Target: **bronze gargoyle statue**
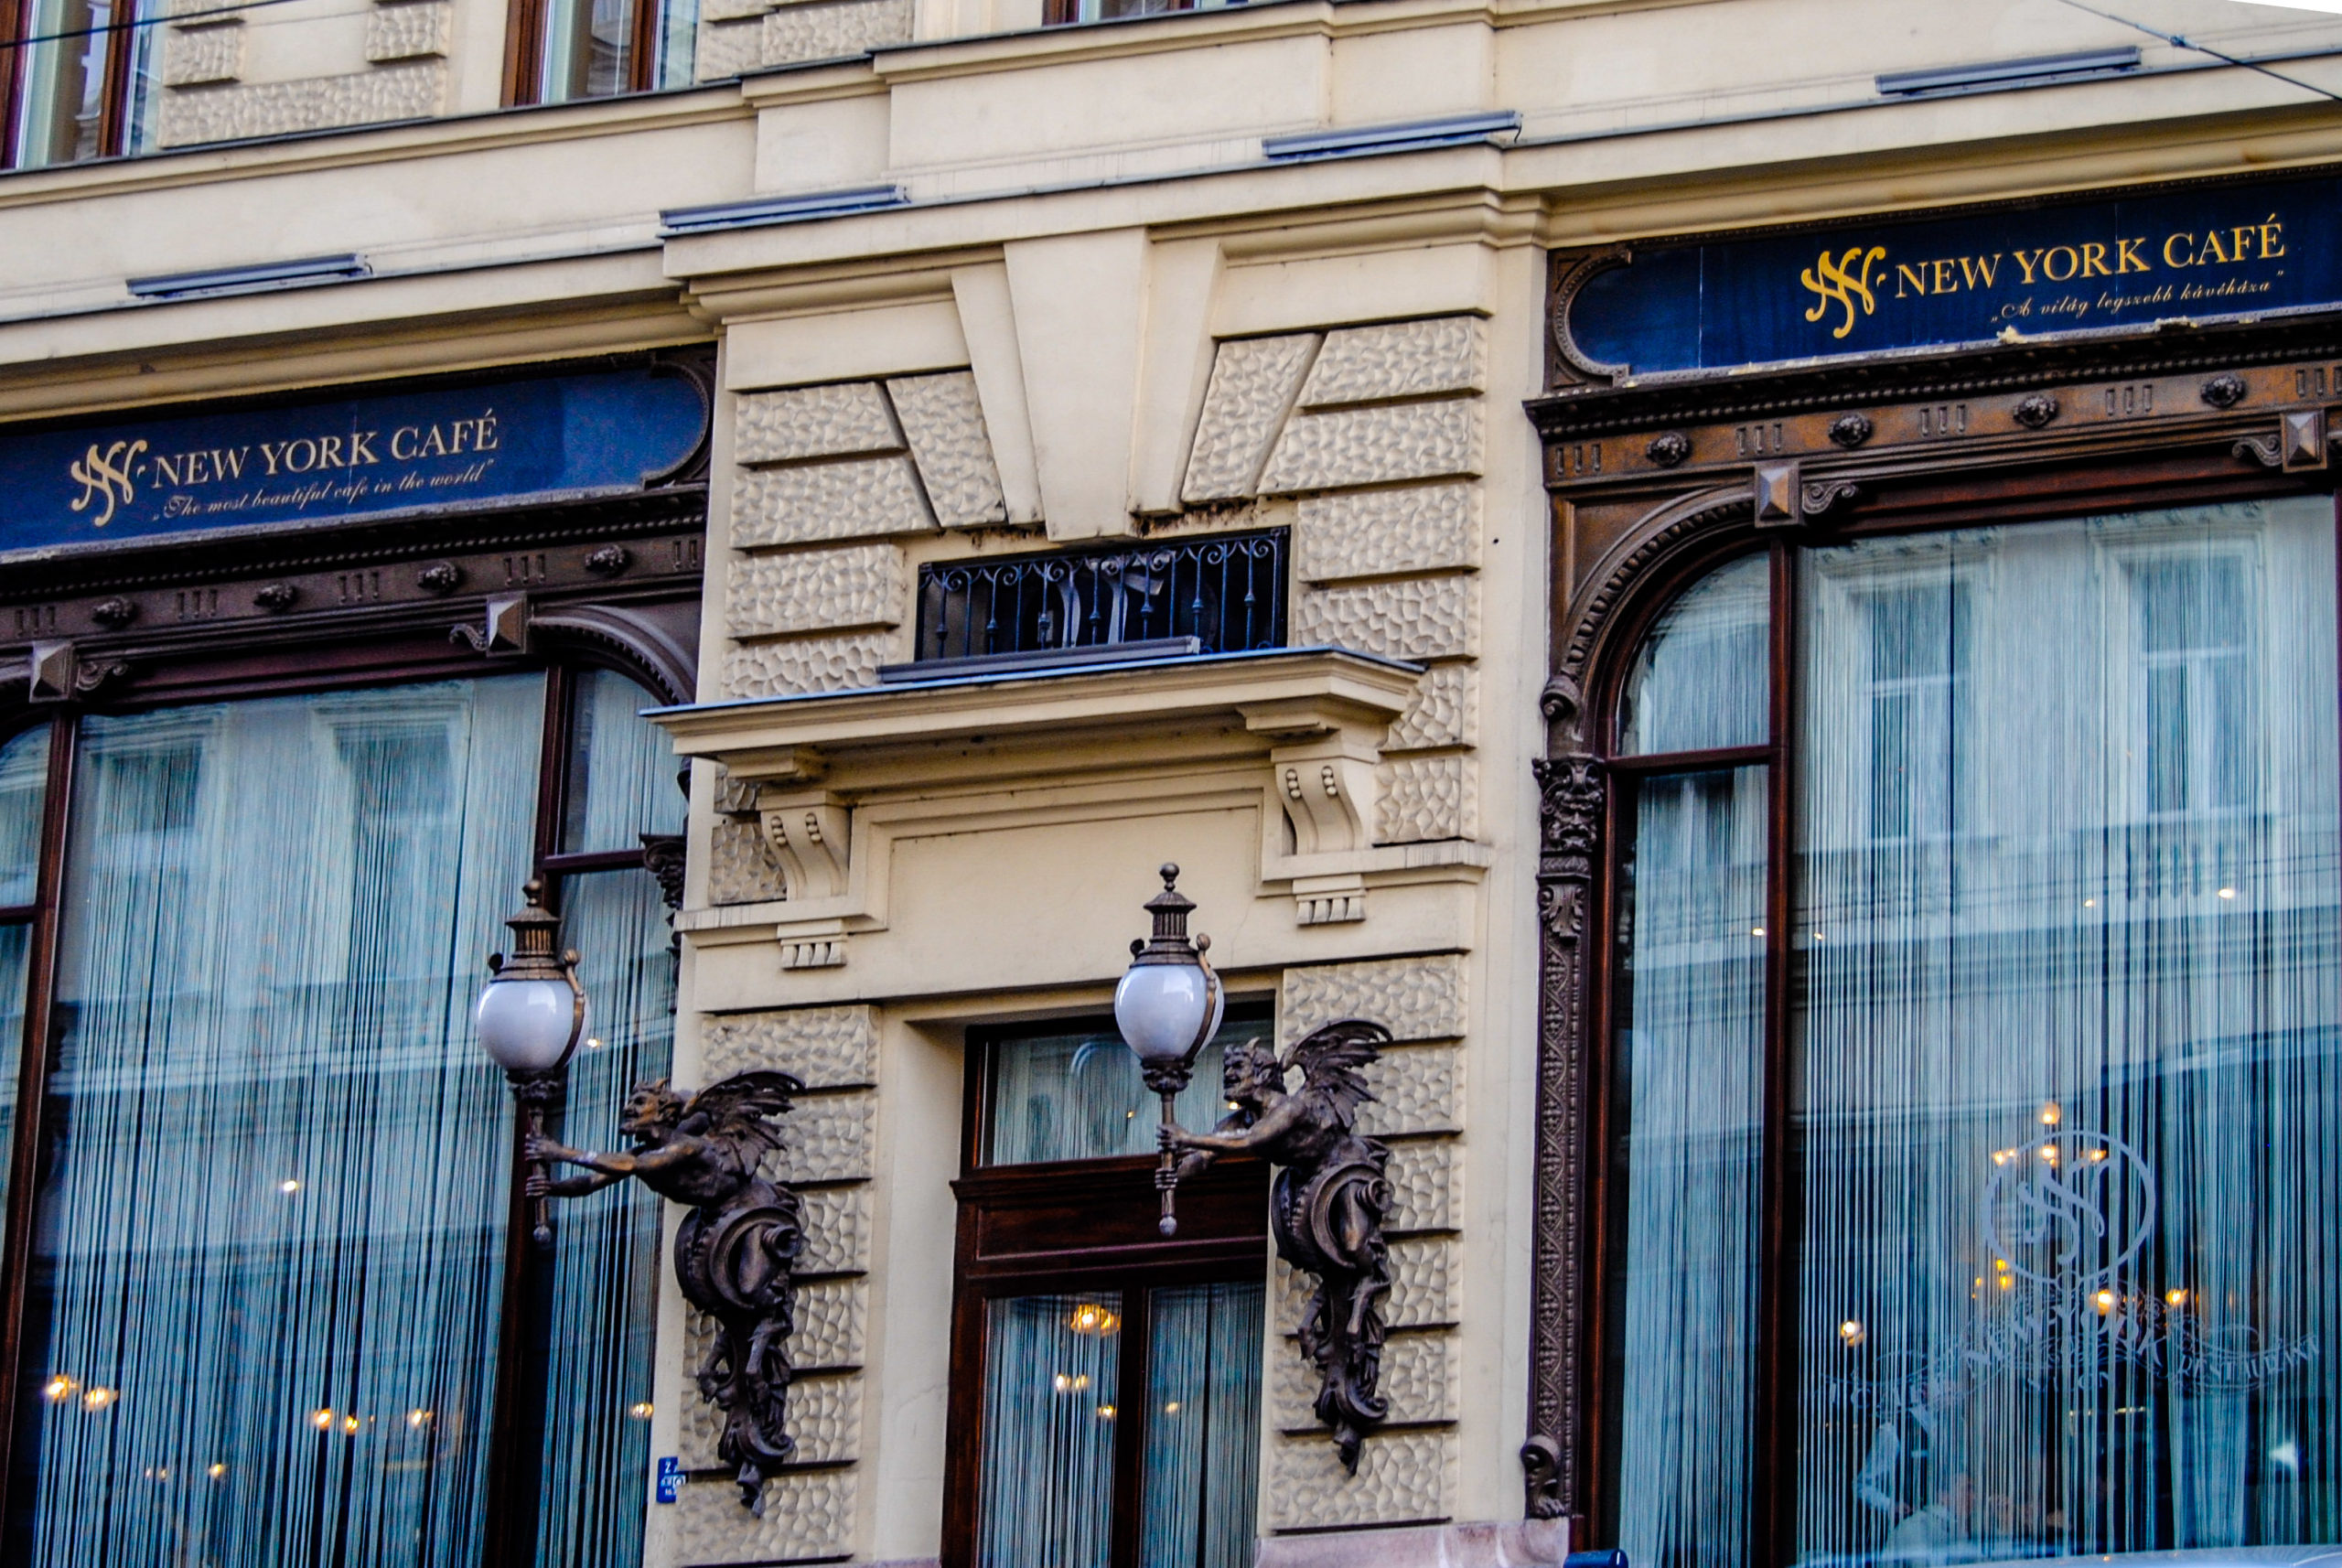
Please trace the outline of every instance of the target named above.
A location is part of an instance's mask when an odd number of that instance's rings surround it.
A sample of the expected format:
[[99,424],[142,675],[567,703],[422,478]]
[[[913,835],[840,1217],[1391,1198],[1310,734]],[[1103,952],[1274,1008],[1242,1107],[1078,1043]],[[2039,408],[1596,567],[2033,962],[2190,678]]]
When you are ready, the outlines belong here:
[[795,1192],[759,1175],[759,1162],[781,1142],[768,1119],[785,1113],[803,1084],[787,1072],[751,1069],[720,1080],[685,1101],[660,1079],[637,1085],[627,1104],[619,1128],[635,1144],[631,1152],[607,1154],[578,1150],[534,1137],[524,1151],[529,1160],[575,1165],[590,1174],[556,1180],[532,1176],[528,1196],[581,1197],[633,1176],[662,1197],[693,1207],[678,1230],[675,1257],[677,1280],[686,1299],[716,1322],[715,1338],[696,1375],[700,1392],[725,1414],[716,1455],[736,1469],[744,1504],[761,1518],[763,1483],[792,1457],[796,1444],[785,1429],[785,1401],[792,1372],[785,1347],[792,1327],[792,1268],[803,1244],[801,1203]]
[[[1377,1390],[1386,1328],[1380,1306],[1392,1283],[1383,1227],[1392,1205],[1386,1145],[1354,1131],[1357,1108],[1373,1098],[1358,1070],[1376,1058],[1391,1034],[1381,1025],[1352,1019],[1327,1024],[1296,1043],[1284,1059],[1265,1047],[1241,1042],[1227,1048],[1223,1076],[1225,1097],[1237,1108],[1209,1134],[1169,1126],[1160,1133],[1164,1147],[1185,1152],[1179,1165],[1157,1179],[1171,1183],[1198,1172],[1218,1154],[1259,1154],[1279,1165],[1272,1197],[1272,1229],[1278,1253],[1289,1265],[1316,1276],[1317,1284],[1299,1328],[1300,1348],[1320,1373],[1315,1413],[1330,1427],[1344,1466],[1355,1474],[1363,1434],[1384,1419],[1389,1407]],[[1288,1074],[1297,1066],[1304,1077],[1298,1090],[1287,1091]]]

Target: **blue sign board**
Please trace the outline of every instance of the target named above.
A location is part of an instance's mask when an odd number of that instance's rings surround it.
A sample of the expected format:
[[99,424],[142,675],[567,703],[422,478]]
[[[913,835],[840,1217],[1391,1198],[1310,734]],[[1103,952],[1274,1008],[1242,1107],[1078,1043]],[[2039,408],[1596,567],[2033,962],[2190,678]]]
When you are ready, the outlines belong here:
[[2001,341],[2182,318],[2198,321],[2342,304],[2342,175],[2188,188],[1933,218],[1870,220],[1819,231],[1632,250],[1632,262],[1590,276],[1567,306],[1566,330],[1585,357],[1642,376]]
[[242,411],[174,413],[0,435],[0,558],[83,546],[272,526],[309,525],[544,496],[633,490],[689,459],[707,429],[707,400],[699,383],[672,366],[640,365],[299,402]]
[[660,1504],[674,1504],[678,1502],[684,1476],[678,1456],[662,1456],[656,1462],[655,1501]]

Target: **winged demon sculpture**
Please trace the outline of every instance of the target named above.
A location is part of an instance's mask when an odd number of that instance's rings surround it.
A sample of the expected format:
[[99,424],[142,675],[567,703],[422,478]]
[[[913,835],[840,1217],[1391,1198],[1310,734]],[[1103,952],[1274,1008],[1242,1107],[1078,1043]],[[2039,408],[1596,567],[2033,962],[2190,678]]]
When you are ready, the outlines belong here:
[[791,1458],[796,1445],[784,1425],[786,1396],[792,1373],[785,1345],[792,1328],[792,1268],[803,1244],[801,1203],[795,1192],[759,1175],[759,1163],[781,1143],[769,1119],[785,1113],[803,1083],[783,1071],[750,1069],[722,1079],[685,1100],[659,1079],[635,1087],[619,1126],[635,1145],[630,1152],[608,1154],[573,1149],[543,1138],[532,1138],[525,1152],[531,1161],[571,1164],[587,1174],[553,1181],[540,1172],[529,1178],[528,1196],[581,1197],[632,1176],[671,1202],[693,1206],[678,1232],[674,1265],[685,1299],[715,1320],[717,1334],[696,1376],[700,1392],[725,1413],[716,1453],[724,1464],[736,1466],[743,1503],[761,1517],[763,1482]]
[[[1355,1132],[1357,1108],[1373,1098],[1359,1072],[1392,1037],[1381,1025],[1350,1018],[1328,1024],[1298,1041],[1282,1059],[1270,1047],[1241,1042],[1227,1048],[1223,1076],[1225,1096],[1237,1108],[1209,1134],[1166,1126],[1160,1134],[1165,1147],[1185,1154],[1176,1169],[1157,1178],[1167,1184],[1198,1172],[1219,1154],[1258,1154],[1280,1165],[1272,1195],[1272,1230],[1280,1257],[1318,1282],[1300,1326],[1300,1348],[1321,1375],[1315,1413],[1331,1428],[1343,1465],[1355,1474],[1362,1436],[1388,1414],[1377,1387],[1386,1327],[1380,1308],[1392,1283],[1383,1228],[1392,1204],[1386,1144]],[[1304,1077],[1298,1090],[1288,1090],[1289,1075],[1297,1067]]]

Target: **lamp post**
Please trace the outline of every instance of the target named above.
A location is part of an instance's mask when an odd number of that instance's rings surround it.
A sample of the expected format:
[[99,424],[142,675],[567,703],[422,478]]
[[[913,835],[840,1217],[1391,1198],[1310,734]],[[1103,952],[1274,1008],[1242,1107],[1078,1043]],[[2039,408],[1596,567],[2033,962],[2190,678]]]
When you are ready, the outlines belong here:
[[[575,974],[578,953],[554,950],[560,918],[544,907],[543,878],[532,877],[524,886],[525,907],[506,922],[512,933],[510,954],[492,953],[488,961],[491,978],[481,990],[474,1017],[482,1049],[505,1073],[528,1139],[543,1135],[545,1111],[561,1099],[567,1065],[586,1028],[587,1000]],[[553,1236],[545,1197],[532,1199],[532,1236],[538,1246],[550,1247]]]
[[[1113,1007],[1119,1032],[1138,1060],[1147,1088],[1160,1097],[1162,1126],[1174,1126],[1174,1101],[1190,1081],[1196,1056],[1218,1030],[1224,1009],[1225,993],[1207,957],[1209,937],[1188,937],[1186,921],[1196,905],[1176,889],[1178,865],[1167,863],[1159,869],[1165,889],[1144,906],[1153,917],[1153,937],[1132,941],[1133,961],[1117,988]],[[1167,1238],[1177,1232],[1172,1179],[1176,1155],[1166,1146],[1160,1156],[1161,1233]]]

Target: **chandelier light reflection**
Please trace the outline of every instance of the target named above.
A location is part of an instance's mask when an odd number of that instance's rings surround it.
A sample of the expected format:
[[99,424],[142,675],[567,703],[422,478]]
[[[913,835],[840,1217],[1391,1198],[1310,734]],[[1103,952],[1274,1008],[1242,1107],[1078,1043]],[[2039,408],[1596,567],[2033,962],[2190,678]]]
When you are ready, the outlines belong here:
[[[1188,937],[1186,921],[1196,905],[1176,889],[1178,865],[1166,863],[1159,871],[1165,889],[1144,906],[1153,918],[1153,937],[1132,941],[1133,961],[1117,988],[1113,1007],[1119,1032],[1138,1060],[1146,1087],[1159,1097],[1163,1129],[1174,1128],[1174,1101],[1189,1085],[1196,1056],[1218,1030],[1226,1004],[1224,991],[1208,959],[1209,936]],[[1155,1180],[1161,1195],[1160,1234],[1169,1238],[1178,1230],[1174,1201],[1176,1155],[1166,1138]]]
[[[573,950],[555,952],[559,918],[543,906],[543,880],[532,877],[524,886],[524,908],[505,922],[512,932],[511,954],[492,954],[488,961],[491,975],[477,1003],[475,1020],[482,1049],[505,1073],[521,1121],[524,1143],[543,1138],[545,1112],[560,1101],[568,1064],[586,1031],[588,1002],[575,972],[579,955]],[[549,1248],[553,1240],[547,1199],[541,1196],[531,1199],[531,1230],[537,1246]],[[531,1161],[531,1173],[543,1175],[543,1161]]]

